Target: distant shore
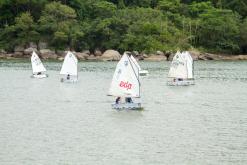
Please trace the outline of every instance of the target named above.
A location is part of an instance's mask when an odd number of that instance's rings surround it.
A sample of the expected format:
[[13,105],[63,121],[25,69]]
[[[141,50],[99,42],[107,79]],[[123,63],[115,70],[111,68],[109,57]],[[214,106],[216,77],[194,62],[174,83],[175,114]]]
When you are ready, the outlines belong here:
[[[35,48],[20,49],[22,48],[18,49],[17,49],[13,52],[8,52],[1,50],[0,53],[0,59],[6,59],[10,60],[19,59],[23,59],[30,58],[33,51],[35,51],[39,55],[41,59],[54,60],[62,61],[66,55],[67,51],[55,51],[48,49],[44,49],[38,50]],[[101,50],[95,50],[93,53],[88,50],[84,50],[86,51],[78,52],[73,52],[77,57],[80,61],[116,61],[120,60],[121,56],[121,55],[118,51],[114,50],[107,50],[104,52],[99,51]],[[232,61],[237,60],[247,60],[247,55],[222,55],[218,54],[204,53],[196,51],[189,51],[192,56],[194,60],[232,60]],[[160,61],[171,61],[174,56],[174,53],[168,52],[157,51],[156,53],[147,54],[143,53],[139,53],[138,51],[133,51],[132,53],[134,57],[138,59],[138,60],[151,61],[157,62]]]

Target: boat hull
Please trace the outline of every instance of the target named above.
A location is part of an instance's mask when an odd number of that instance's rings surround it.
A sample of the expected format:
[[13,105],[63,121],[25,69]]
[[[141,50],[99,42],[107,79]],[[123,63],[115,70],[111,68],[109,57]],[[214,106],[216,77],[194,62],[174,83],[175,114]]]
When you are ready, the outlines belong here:
[[141,105],[141,103],[120,103],[118,104],[114,103],[110,105],[113,107],[111,108],[118,110],[124,110],[122,109],[131,110],[142,110],[143,109]]
[[40,79],[49,77],[48,76],[48,74],[43,74],[39,75],[32,75],[31,78],[35,78]]
[[149,72],[146,70],[140,70],[139,73],[140,76],[147,76]]
[[68,79],[62,78],[59,80],[63,83],[75,83],[79,80],[77,79]]
[[185,80],[181,81],[168,81],[167,84],[169,86],[184,86],[195,85],[195,84],[194,80]]

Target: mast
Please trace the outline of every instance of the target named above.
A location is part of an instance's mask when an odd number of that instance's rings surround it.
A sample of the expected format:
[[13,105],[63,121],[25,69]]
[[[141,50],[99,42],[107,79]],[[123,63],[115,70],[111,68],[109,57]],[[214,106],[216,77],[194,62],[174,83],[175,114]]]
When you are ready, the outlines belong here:
[[[133,60],[131,60],[131,58],[129,57],[129,55],[127,54],[128,59],[131,65],[131,67],[134,73],[135,73],[135,77],[137,78],[138,81],[138,84],[139,84],[139,97],[140,97],[140,80],[139,80],[139,69],[136,64],[133,62]],[[136,73],[133,67],[132,63],[134,63],[135,67],[137,68],[137,71],[138,73],[136,74]],[[132,62],[131,62],[132,61]]]

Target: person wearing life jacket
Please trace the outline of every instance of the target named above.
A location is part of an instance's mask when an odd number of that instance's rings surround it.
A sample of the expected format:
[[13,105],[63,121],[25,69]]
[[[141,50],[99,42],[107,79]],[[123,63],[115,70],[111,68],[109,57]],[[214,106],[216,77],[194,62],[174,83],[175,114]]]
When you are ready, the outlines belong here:
[[70,74],[67,75],[67,80],[70,80]]
[[117,97],[116,102],[115,100],[116,104],[119,104],[121,97]]
[[132,98],[130,97],[126,97],[125,100],[126,103],[133,103]]

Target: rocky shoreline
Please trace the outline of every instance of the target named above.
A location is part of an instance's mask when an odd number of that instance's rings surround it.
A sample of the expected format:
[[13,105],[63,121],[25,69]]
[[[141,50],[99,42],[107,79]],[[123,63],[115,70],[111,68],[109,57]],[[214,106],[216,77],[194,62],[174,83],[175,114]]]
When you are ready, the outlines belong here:
[[[15,59],[30,58],[33,50],[37,52],[41,59],[57,60],[62,61],[66,55],[67,51],[56,51],[48,49],[47,48],[38,50],[37,49],[36,47],[30,47],[26,49],[22,47],[16,47],[14,52],[10,53],[3,50],[0,50],[0,59]],[[93,53],[88,50],[84,50],[86,51],[78,52],[73,52],[77,57],[80,61],[116,61],[120,60],[121,56],[121,55],[118,51],[114,50],[107,50],[104,52],[99,51],[101,50],[95,50]],[[189,51],[192,56],[194,60],[243,60],[247,60],[247,55],[219,55],[207,53],[203,53],[196,51]],[[138,60],[151,61],[171,61],[174,55],[173,53],[167,52],[157,51],[156,53],[150,54],[140,53],[136,51],[131,52]]]

